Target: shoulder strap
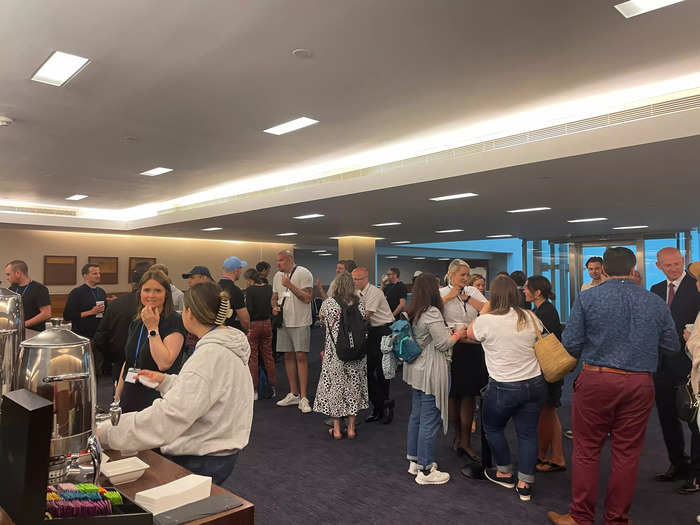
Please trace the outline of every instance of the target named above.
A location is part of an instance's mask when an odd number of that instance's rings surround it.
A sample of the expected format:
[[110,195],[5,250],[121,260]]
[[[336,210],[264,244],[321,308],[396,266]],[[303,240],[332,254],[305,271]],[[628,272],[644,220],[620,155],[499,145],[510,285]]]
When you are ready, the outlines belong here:
[[[540,330],[537,329],[537,325],[534,319],[533,318],[535,314],[534,314],[530,311],[525,310],[527,311],[526,312],[529,317],[534,330],[538,339],[538,340],[542,340],[543,338]],[[549,332],[543,324],[543,327],[548,334],[549,334]]]

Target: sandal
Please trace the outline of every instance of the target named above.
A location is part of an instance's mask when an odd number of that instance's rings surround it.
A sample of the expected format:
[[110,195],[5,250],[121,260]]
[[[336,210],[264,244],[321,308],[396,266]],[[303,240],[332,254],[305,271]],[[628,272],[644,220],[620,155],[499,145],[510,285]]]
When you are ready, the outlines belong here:
[[343,435],[341,432],[340,437],[336,437],[335,433],[334,435],[334,430],[333,428],[329,428],[328,431],[329,439],[334,440],[341,440],[343,439]]
[[354,439],[357,437],[357,433],[356,429],[351,435],[347,430],[347,427],[346,429],[346,435],[348,439]]
[[536,471],[546,473],[553,472],[562,472],[567,470],[566,465],[561,465],[547,461],[548,462],[543,462],[537,465],[536,466]]

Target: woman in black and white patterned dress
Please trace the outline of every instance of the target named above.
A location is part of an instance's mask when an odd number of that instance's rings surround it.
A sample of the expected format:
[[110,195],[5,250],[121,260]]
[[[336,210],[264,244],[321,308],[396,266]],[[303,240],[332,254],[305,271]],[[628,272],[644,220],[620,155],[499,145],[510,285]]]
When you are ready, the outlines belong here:
[[314,411],[333,417],[334,427],[328,431],[331,438],[342,439],[341,418],[348,416],[347,437],[352,439],[356,436],[355,419],[359,411],[369,408],[366,357],[355,361],[342,361],[337,357],[334,344],[338,337],[338,330],[341,313],[341,305],[357,304],[364,317],[364,310],[355,293],[353,280],[349,274],[341,274],[336,278],[333,296],[326,299],[320,309],[319,316],[326,328],[326,335],[321,373],[314,403]]

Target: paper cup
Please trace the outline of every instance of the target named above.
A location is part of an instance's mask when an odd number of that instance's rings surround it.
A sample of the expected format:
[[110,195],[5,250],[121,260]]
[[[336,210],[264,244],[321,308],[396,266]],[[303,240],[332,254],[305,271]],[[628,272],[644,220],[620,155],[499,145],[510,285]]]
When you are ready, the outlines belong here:
[[[98,306],[103,305],[106,303],[103,301],[96,301],[96,305]],[[103,316],[103,312],[101,312],[96,314],[96,318],[102,318]]]
[[694,328],[694,323],[692,324],[687,324],[685,325],[685,329],[692,333]]

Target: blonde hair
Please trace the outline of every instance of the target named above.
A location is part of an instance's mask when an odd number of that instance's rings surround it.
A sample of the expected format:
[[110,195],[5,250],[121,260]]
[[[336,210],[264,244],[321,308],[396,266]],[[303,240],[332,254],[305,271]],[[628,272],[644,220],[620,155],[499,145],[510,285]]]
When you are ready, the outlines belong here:
[[469,276],[470,268],[469,264],[465,261],[461,259],[455,259],[449,263],[447,274],[445,276],[445,280],[447,285],[451,285],[451,280],[455,273],[462,267],[467,267],[467,273]]
[[468,280],[468,284],[469,286],[473,286],[476,281],[480,280],[484,280],[485,283],[485,277],[480,274],[476,273],[474,274],[470,274],[470,278]]
[[228,294],[222,290],[218,284],[207,281],[198,283],[188,289],[184,295],[184,304],[185,308],[189,309],[196,320],[200,323],[207,326],[222,325],[233,313],[230,307],[230,299]]

